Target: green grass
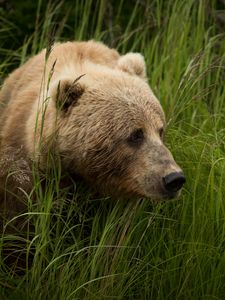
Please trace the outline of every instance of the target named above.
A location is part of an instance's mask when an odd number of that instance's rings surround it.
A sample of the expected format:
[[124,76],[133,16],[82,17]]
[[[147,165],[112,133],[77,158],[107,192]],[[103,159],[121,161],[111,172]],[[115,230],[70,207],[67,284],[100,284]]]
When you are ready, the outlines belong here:
[[[39,195],[40,203],[35,205],[29,202],[28,219],[36,225],[30,233],[11,235],[4,233],[1,238],[0,246],[11,247],[28,263],[21,275],[5,265],[2,258],[0,262],[0,291],[1,299],[99,299],[224,299],[225,291],[225,99],[224,79],[225,51],[224,35],[220,32],[213,15],[216,5],[213,1],[189,0],[164,1],[160,0],[133,2],[129,4],[125,1],[87,1],[50,2],[44,5],[41,1],[34,4],[30,12],[36,9],[36,16],[22,13],[23,6],[13,2],[17,9],[7,16],[2,9],[0,15],[1,29],[0,33],[1,49],[0,75],[3,79],[9,71],[21,64],[29,57],[48,45],[50,33],[54,31],[56,40],[62,41],[68,39],[86,40],[92,38],[104,41],[124,53],[130,51],[142,52],[146,58],[149,83],[161,102],[167,116],[168,124],[166,143],[185,172],[187,181],[181,197],[176,201],[153,204],[147,199],[135,201],[117,201],[110,199],[95,199],[84,186],[75,184],[75,193],[59,188],[60,168],[56,167],[49,176],[48,182],[45,192],[41,188],[40,181],[37,177],[34,192]],[[33,265],[28,268],[30,252],[33,256]],[[22,34],[24,25],[26,35]],[[20,20],[24,16],[24,23]]]

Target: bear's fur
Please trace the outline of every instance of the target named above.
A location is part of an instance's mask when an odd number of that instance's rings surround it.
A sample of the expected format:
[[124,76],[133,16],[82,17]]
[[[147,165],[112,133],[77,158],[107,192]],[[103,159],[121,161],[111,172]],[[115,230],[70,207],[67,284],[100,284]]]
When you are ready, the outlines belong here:
[[16,204],[14,195],[21,197],[32,190],[32,174],[31,170],[33,162],[37,163],[40,170],[44,172],[46,168],[48,152],[52,151],[60,159],[63,171],[81,177],[101,192],[118,196],[145,197],[162,198],[168,195],[163,186],[162,179],[168,173],[180,171],[170,152],[163,144],[162,137],[165,126],[165,118],[160,104],[147,83],[145,62],[143,56],[137,53],[129,53],[121,56],[116,50],[111,49],[99,42],[89,41],[87,42],[70,42],[54,45],[50,53],[44,50],[13,72],[5,81],[0,94],[0,194],[2,206],[10,212],[20,210],[20,203]]

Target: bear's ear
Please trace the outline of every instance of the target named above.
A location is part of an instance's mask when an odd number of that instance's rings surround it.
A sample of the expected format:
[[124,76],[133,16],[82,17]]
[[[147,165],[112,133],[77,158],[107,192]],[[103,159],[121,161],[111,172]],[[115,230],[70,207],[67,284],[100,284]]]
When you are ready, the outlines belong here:
[[76,105],[79,100],[79,99],[84,92],[85,87],[78,82],[80,78],[84,76],[85,75],[81,75],[73,81],[69,79],[65,79],[59,80],[57,84],[54,88],[51,94],[52,98],[56,103],[57,108],[58,108],[62,111],[67,112],[68,108],[72,105]]
[[132,75],[136,75],[144,79],[145,77],[146,79],[146,65],[144,59],[144,57],[139,53],[129,53],[125,55],[124,55],[119,58],[117,67],[121,70],[128,73]]

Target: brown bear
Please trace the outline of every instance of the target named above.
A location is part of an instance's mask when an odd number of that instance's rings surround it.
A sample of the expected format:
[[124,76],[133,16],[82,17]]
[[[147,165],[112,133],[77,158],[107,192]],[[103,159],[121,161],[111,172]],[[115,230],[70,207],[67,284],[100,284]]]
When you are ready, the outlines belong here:
[[163,137],[165,129],[165,117],[160,104],[147,83],[145,62],[143,56],[138,53],[129,53],[122,55],[99,42],[89,41],[87,42],[70,42],[54,44],[51,51],[44,50],[13,72],[5,81],[0,93],[0,196],[1,208],[6,206],[8,211],[20,211],[20,203],[15,201],[15,195],[21,197],[30,192],[32,188],[32,163],[37,163],[40,170],[45,171],[47,163],[48,152],[53,150],[53,155],[60,158],[62,171],[79,177],[102,193],[122,197],[172,198],[176,196],[183,185],[185,181],[184,175],[163,143]]

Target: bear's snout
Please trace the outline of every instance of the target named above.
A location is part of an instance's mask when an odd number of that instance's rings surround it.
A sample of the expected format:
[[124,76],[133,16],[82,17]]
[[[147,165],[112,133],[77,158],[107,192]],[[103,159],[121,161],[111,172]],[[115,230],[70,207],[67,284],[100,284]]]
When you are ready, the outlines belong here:
[[178,192],[183,186],[186,181],[185,177],[183,173],[184,172],[173,172],[168,174],[164,177],[163,178],[163,183],[164,187],[169,194],[173,195],[173,194]]

